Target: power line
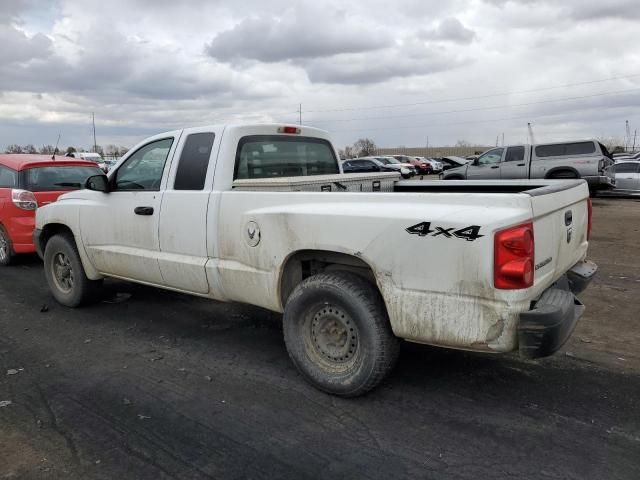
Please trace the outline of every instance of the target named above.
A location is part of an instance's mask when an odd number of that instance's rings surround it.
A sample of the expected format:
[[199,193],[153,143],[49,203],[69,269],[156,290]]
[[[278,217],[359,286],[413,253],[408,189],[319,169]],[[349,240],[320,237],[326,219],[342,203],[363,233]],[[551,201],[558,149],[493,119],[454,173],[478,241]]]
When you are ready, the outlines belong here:
[[366,128],[348,129],[340,129],[339,132],[379,131],[416,129],[433,128],[447,126],[451,126],[467,124],[473,124],[497,122],[506,121],[539,118],[550,117],[562,115],[562,113],[552,113],[548,114],[542,114],[533,116],[530,114],[518,116],[488,119],[484,118],[483,119],[466,121],[423,124],[418,124],[404,125],[389,127]]
[[631,89],[609,92],[603,92],[595,94],[546,100],[516,104],[512,104],[484,107],[480,107],[445,111],[427,112],[408,113],[400,115],[392,115],[368,117],[360,117],[344,119],[325,119],[317,120],[316,123],[348,122],[362,120],[374,120],[400,118],[404,118],[409,116],[438,115],[457,113],[462,113],[487,110],[491,110],[527,106],[567,101],[572,101],[590,98],[613,95],[617,95],[625,93],[640,91],[640,88]]
[[611,77],[603,79],[546,87],[534,89],[524,90],[513,92],[507,92],[483,95],[434,100],[419,102],[392,104],[361,107],[352,107],[329,109],[309,110],[305,110],[304,113],[313,113],[336,112],[344,111],[367,110],[424,105],[459,101],[480,99],[496,97],[508,95],[515,95],[545,91],[556,89],[579,86],[637,77],[640,77],[640,73],[630,75]]

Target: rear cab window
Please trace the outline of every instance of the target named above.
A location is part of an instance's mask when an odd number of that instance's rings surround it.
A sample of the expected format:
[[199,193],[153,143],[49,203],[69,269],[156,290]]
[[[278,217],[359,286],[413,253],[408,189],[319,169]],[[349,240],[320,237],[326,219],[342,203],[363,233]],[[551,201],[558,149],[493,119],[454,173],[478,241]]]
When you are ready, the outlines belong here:
[[36,192],[45,191],[62,191],[72,189],[79,189],[83,188],[87,178],[91,176],[105,174],[96,166],[49,166],[45,167],[34,167],[22,171],[24,188],[30,191]]
[[338,160],[331,145],[327,140],[310,137],[290,137],[278,135],[254,135],[241,138],[238,145],[233,179],[273,178],[281,177],[306,176],[336,174],[340,173]]

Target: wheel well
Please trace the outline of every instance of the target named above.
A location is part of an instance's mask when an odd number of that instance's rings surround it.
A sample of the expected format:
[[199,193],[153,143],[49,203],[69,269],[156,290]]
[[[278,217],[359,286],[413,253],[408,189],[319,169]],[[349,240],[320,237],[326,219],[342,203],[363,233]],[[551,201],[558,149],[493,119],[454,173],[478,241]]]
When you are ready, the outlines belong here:
[[[570,167],[560,167],[553,169],[548,172],[545,177],[547,179],[553,178],[561,174],[568,174],[574,176],[570,178],[581,178],[578,171]],[[568,178],[570,177],[561,177],[564,178]]]
[[373,271],[369,265],[358,256],[335,252],[318,250],[303,250],[292,254],[286,261],[284,266],[281,271],[281,277],[279,282],[281,303],[283,307],[292,291],[300,282],[309,277],[318,273],[328,271],[336,271],[340,270],[354,272],[369,281],[374,285],[376,285],[375,277]]
[[44,253],[47,244],[50,238],[51,238],[55,235],[63,233],[69,233],[73,238],[73,233],[69,227],[63,224],[53,223],[45,225],[40,236],[39,243],[40,251]]

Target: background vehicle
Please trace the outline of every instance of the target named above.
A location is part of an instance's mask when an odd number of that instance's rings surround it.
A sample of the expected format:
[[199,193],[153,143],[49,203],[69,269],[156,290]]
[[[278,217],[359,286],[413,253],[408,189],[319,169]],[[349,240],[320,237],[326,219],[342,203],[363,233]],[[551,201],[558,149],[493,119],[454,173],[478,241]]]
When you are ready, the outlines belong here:
[[447,180],[460,179],[534,179],[538,178],[551,179],[585,179],[591,191],[614,188],[615,180],[611,167],[614,162],[605,146],[594,140],[581,141],[530,145],[518,145],[495,148],[484,153],[476,160],[458,168],[448,170],[443,177]]
[[344,161],[342,165],[344,173],[357,173],[378,172],[385,171],[400,172],[403,178],[409,178],[415,175],[415,168],[408,164],[401,164],[394,159],[389,157],[365,157]]
[[629,193],[640,193],[640,162],[636,161],[619,161],[613,168],[615,172],[616,186],[614,192]]
[[407,169],[409,172],[409,176],[413,176],[417,174],[417,171],[415,166],[408,162],[404,162],[397,159],[393,156],[377,156],[375,157],[366,157],[369,158],[374,158],[389,167],[398,170]]
[[640,160],[640,152],[636,152],[638,153],[633,153],[623,154],[616,156],[614,154],[614,159],[616,163],[621,162],[619,161],[636,160]]
[[468,160],[462,157],[454,156],[448,156],[446,157],[442,157],[438,159],[443,165],[443,170],[448,170],[452,168],[455,168],[463,166],[470,162]]
[[49,155],[36,155],[9,154],[0,156],[0,266],[8,265],[16,254],[36,252],[32,238],[35,221],[35,210],[39,207],[55,201],[62,193],[83,187],[87,177],[101,173],[94,163],[81,160],[70,160],[65,157],[56,157],[55,161]]
[[389,156],[386,156],[386,158],[392,158],[398,162],[413,166],[417,174],[428,174],[433,173],[433,168],[431,163],[420,157],[415,157],[403,155],[393,155]]
[[429,163],[434,174],[435,173],[441,173],[443,170],[444,166],[440,159],[432,158],[418,157],[423,161]]
[[106,173],[109,169],[108,165],[100,154],[95,152],[75,152],[68,155],[72,157],[94,162],[102,171]]
[[274,125],[208,126],[167,132],[147,139],[131,149],[111,173],[88,178],[87,189],[63,195],[58,202],[38,209],[34,239],[43,257],[47,282],[56,301],[73,308],[93,299],[103,277],[114,277],[223,301],[245,302],[282,313],[285,344],[296,367],[314,386],[336,395],[355,396],[374,388],[389,372],[397,359],[400,338],[436,345],[487,352],[519,351],[528,358],[550,355],[567,340],[584,309],[574,294],[583,290],[595,273],[596,265],[585,261],[591,222],[588,190],[584,182],[483,182],[397,181],[388,175],[391,189],[303,191],[304,186],[322,182],[372,184],[372,175],[340,174],[338,155],[326,132],[310,127]]

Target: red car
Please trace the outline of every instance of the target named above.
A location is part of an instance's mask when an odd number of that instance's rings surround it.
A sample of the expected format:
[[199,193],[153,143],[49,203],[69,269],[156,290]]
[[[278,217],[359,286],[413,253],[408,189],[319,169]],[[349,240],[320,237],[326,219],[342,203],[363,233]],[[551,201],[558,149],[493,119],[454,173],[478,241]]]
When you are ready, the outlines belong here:
[[35,211],[39,206],[54,202],[65,192],[83,187],[88,176],[98,175],[103,173],[94,162],[63,157],[52,158],[46,155],[0,154],[0,266],[8,265],[16,254],[36,252],[32,239],[35,221]]

